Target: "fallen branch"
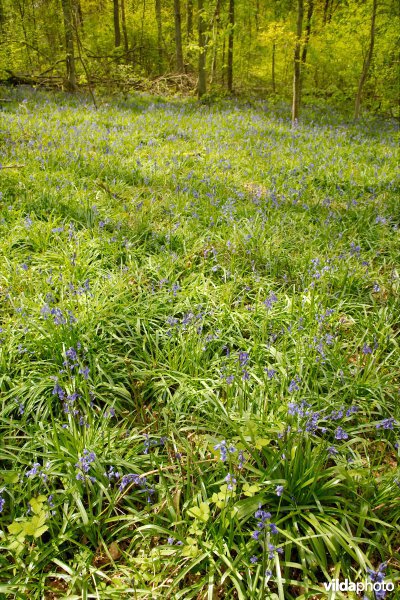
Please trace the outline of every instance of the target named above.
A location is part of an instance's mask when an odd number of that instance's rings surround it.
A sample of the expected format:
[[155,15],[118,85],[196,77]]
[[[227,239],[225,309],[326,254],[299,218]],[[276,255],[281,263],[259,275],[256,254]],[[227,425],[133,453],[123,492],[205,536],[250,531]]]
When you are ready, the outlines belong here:
[[0,165],[0,170],[7,169],[16,169],[25,168],[25,165]]

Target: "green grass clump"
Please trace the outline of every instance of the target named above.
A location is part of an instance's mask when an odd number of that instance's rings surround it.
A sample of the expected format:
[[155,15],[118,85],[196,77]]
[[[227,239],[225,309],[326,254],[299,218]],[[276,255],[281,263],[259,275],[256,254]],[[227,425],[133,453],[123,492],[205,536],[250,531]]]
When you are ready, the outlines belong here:
[[[103,103],[97,111],[80,99],[19,91],[2,113],[0,161],[4,167],[0,172],[0,490],[0,598],[221,598],[297,600],[328,597],[323,584],[333,579],[363,581],[384,562],[387,580],[399,584],[400,416],[399,291],[400,223],[397,135],[394,125],[371,120],[357,125],[309,109],[302,124],[292,130],[283,107],[225,102],[213,107],[186,102],[154,102],[146,97]],[[335,598],[352,598],[338,591]]]

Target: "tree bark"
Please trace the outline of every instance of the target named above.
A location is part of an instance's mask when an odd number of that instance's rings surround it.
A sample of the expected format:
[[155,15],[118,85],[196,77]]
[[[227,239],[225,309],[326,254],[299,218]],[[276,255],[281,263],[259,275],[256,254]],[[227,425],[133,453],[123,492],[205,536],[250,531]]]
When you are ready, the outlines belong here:
[[217,65],[218,43],[218,36],[220,20],[220,10],[221,0],[217,0],[213,21],[212,38],[212,52],[211,69],[210,84],[212,84],[215,78],[216,74]]
[[[306,64],[308,48],[311,32],[311,24],[314,8],[314,0],[309,0],[308,5],[307,15],[307,19],[305,33],[301,55],[301,68]],[[301,102],[301,97],[303,81],[303,74],[301,74],[300,87],[300,104]]]
[[273,41],[272,46],[272,56],[271,71],[271,75],[272,91],[275,95],[276,89],[276,84],[275,69],[276,49],[276,43],[277,42]]
[[124,49],[125,53],[127,53],[129,49],[128,37],[127,33],[126,18],[125,4],[125,0],[121,0],[121,22],[123,35],[124,43]]
[[121,46],[121,34],[120,27],[119,8],[119,4],[118,0],[113,0],[113,14],[114,26],[115,44],[115,48],[117,48]]
[[174,13],[175,33],[176,55],[176,64],[178,73],[183,73],[184,69],[183,57],[182,42],[181,21],[181,17],[180,0],[174,0]]
[[77,89],[76,72],[73,31],[73,13],[72,0],[61,0],[62,4],[63,15],[65,36],[66,60],[67,82],[67,89],[70,91],[74,91]]
[[187,21],[186,28],[187,38],[188,40],[192,38],[193,36],[193,0],[187,0]]
[[161,4],[161,0],[155,0],[155,7],[157,27],[157,34],[158,56],[158,71],[161,76],[162,70],[163,55],[162,42],[162,21]]
[[228,57],[227,80],[227,87],[229,92],[232,93],[233,89],[233,55],[234,33],[235,18],[234,7],[234,0],[229,0],[229,24],[228,47]]
[[5,23],[5,14],[2,0],[0,0],[0,32],[4,31],[3,30],[3,26]]
[[205,36],[205,30],[204,11],[203,13],[204,5],[203,0],[198,0],[198,36],[199,50],[198,73],[198,98],[200,99],[206,92],[206,59]]
[[304,9],[304,4],[303,0],[298,0],[297,7],[296,41],[294,55],[293,91],[292,110],[292,126],[295,126],[299,118],[300,106],[301,84],[301,43]]
[[362,94],[363,90],[368,74],[373,55],[374,46],[375,40],[375,27],[377,8],[377,0],[373,0],[371,22],[370,35],[370,39],[368,51],[366,56],[364,60],[362,72],[359,80],[357,93],[355,103],[355,119],[358,119],[360,115]]

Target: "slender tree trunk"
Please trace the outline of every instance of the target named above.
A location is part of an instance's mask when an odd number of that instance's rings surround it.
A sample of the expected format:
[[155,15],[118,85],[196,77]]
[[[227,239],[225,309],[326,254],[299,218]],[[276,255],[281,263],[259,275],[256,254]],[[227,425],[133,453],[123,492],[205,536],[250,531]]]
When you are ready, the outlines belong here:
[[120,27],[119,8],[119,4],[118,0],[113,0],[113,6],[114,12],[113,10],[114,28],[115,44],[115,48],[117,48],[121,46],[121,36]]
[[61,0],[62,4],[63,15],[65,36],[66,58],[67,82],[67,89],[74,92],[77,88],[75,58],[73,32],[73,11],[72,0]]
[[76,5],[76,7],[77,21],[80,28],[83,28],[84,23],[83,18],[83,14],[82,10],[81,1],[79,0],[77,0]]
[[373,0],[372,9],[371,23],[370,34],[370,39],[368,51],[366,56],[364,60],[362,72],[359,80],[357,93],[355,103],[355,119],[358,119],[360,115],[362,94],[363,90],[368,74],[373,55],[374,46],[375,40],[375,27],[377,8],[377,0]]
[[298,0],[297,5],[296,43],[295,45],[294,60],[293,89],[292,112],[292,126],[295,126],[299,118],[301,89],[301,42],[303,22],[304,6],[303,0]]
[[182,45],[181,19],[180,0],[174,0],[174,11],[175,33],[176,55],[176,61],[177,71],[181,74],[184,70],[183,54]]
[[187,0],[187,19],[186,28],[187,40],[191,39],[193,36],[193,0]]
[[121,0],[121,22],[123,35],[124,43],[124,49],[125,53],[127,53],[129,49],[128,37],[127,33],[126,18],[125,4],[125,0]]
[[32,68],[32,63],[31,54],[29,50],[30,45],[28,42],[28,38],[26,29],[25,24],[25,5],[19,1],[18,2],[18,7],[21,19],[21,23],[24,39],[25,44],[25,48],[29,64]]
[[227,81],[227,87],[229,92],[232,93],[233,87],[233,55],[234,33],[235,18],[234,7],[234,0],[229,0],[229,24],[228,47],[228,58]]
[[[222,53],[221,65],[225,65],[225,57],[226,49],[225,36],[223,36]],[[225,84],[225,68],[223,68],[222,71],[221,83],[223,87]]]
[[162,72],[163,55],[162,40],[162,21],[161,4],[161,0],[155,0],[155,7],[157,26],[157,33],[158,55],[158,71],[160,75]]
[[5,14],[2,0],[0,0],[0,32],[4,31],[3,30],[3,26],[5,23]]
[[255,19],[256,30],[258,33],[259,29],[259,21],[260,9],[260,5],[259,0],[256,0],[256,4]]
[[139,60],[141,66],[143,63],[143,54],[144,34],[144,28],[146,9],[146,0],[143,0],[142,9],[141,28],[140,41],[139,56]]
[[[307,19],[305,33],[301,55],[301,68],[305,66],[307,58],[308,46],[310,38],[311,32],[311,24],[314,8],[314,0],[309,0],[308,5],[307,15]],[[302,72],[300,83],[300,104],[301,102],[301,97],[302,89],[304,78]]]
[[272,46],[272,53],[271,74],[272,91],[273,91],[274,95],[276,91],[276,85],[275,68],[276,48],[276,43],[277,42],[273,41]]
[[205,36],[205,27],[204,14],[203,10],[204,6],[203,0],[198,0],[198,36],[199,50],[198,73],[198,98],[201,98],[206,92],[206,59]]
[[323,15],[323,25],[327,25],[326,24],[328,20],[330,4],[330,0],[325,0],[324,4]]
[[220,10],[221,0],[217,0],[213,21],[212,42],[212,52],[211,69],[210,84],[212,84],[215,78],[216,74],[217,65],[218,43],[218,38],[220,19]]

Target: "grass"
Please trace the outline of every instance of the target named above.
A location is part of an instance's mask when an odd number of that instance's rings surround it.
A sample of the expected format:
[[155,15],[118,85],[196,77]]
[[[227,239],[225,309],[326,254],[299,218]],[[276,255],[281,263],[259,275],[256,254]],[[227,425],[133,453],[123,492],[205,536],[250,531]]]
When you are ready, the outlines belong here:
[[291,130],[286,106],[228,101],[210,106],[141,96],[103,102],[97,112],[81,98],[26,92],[16,90],[1,114],[0,163],[24,167],[1,169],[0,262],[0,598],[78,598],[269,599],[356,598],[352,593],[326,592],[324,583],[336,578],[363,581],[386,562],[386,580],[397,586],[400,579],[399,399],[400,385],[399,320],[400,217],[397,134],[394,124],[373,120],[356,124],[307,108],[302,124]]

